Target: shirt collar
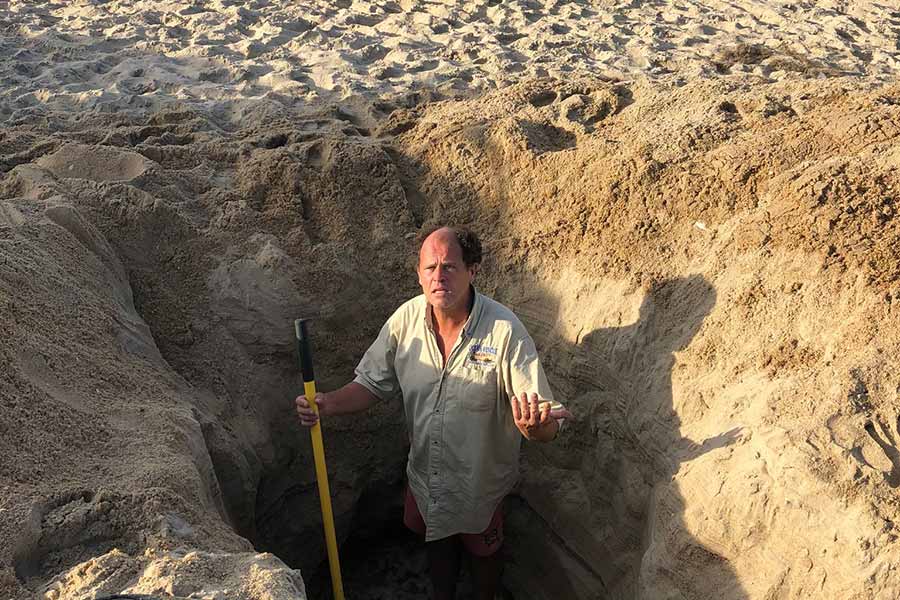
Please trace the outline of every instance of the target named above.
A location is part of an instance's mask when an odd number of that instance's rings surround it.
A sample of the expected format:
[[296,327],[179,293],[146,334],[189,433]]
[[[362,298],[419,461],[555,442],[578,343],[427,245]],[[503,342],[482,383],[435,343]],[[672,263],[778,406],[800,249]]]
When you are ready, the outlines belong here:
[[469,317],[463,328],[467,337],[471,336],[479,320],[483,306],[483,295],[478,292],[474,285],[469,284],[472,295],[472,306],[469,315]]

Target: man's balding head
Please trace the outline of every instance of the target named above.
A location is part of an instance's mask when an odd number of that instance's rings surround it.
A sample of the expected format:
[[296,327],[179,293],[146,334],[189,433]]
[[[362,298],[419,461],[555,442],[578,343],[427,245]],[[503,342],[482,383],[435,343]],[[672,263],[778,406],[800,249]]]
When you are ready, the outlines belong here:
[[434,242],[438,240],[445,242],[455,241],[461,253],[463,263],[468,267],[481,264],[482,258],[482,248],[481,243],[477,235],[467,228],[441,225],[424,228],[417,236],[417,246],[420,263],[423,248],[427,242]]
[[467,314],[468,303],[471,298],[470,288],[481,261],[481,245],[476,236],[468,230],[450,227],[436,227],[422,232],[419,245],[419,257],[417,271],[419,282],[429,304],[443,314]]

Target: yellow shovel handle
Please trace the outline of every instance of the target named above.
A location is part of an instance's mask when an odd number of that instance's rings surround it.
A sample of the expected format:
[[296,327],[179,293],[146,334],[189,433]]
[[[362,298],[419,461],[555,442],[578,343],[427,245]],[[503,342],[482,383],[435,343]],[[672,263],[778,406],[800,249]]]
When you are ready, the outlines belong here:
[[[337,544],[326,464],[323,440],[321,428],[321,419],[310,429],[314,457],[316,474],[328,557],[333,590],[335,600],[344,600]],[[309,345],[305,319],[297,319],[295,323],[295,330],[304,382],[304,393],[314,411],[318,417],[318,407],[315,401],[316,391],[315,380],[312,365],[312,357]]]

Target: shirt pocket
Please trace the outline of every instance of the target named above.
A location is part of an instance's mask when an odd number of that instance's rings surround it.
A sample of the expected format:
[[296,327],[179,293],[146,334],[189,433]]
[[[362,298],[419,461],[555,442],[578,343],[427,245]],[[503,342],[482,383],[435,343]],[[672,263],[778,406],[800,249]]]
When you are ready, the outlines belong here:
[[493,410],[496,406],[497,394],[497,370],[495,364],[488,367],[461,367],[458,388],[459,400],[465,410],[481,412]]

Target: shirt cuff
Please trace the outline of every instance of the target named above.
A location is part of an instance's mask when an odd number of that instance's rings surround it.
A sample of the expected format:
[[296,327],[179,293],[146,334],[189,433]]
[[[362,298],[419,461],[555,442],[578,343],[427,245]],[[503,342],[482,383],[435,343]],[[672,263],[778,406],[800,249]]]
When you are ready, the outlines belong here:
[[380,400],[385,401],[386,399],[383,391],[380,390],[369,378],[359,372],[353,381],[363,386]]

